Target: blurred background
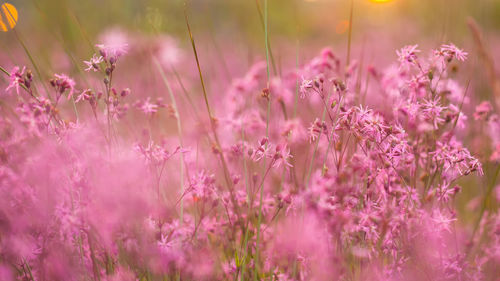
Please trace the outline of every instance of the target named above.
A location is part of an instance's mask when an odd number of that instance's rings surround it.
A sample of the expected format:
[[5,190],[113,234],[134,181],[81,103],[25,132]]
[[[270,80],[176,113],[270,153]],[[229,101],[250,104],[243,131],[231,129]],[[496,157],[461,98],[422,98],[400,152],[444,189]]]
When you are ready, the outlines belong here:
[[[95,51],[95,43],[126,43],[139,50],[154,45],[155,38],[163,38],[163,45],[169,50],[164,55],[173,61],[194,67],[194,59],[191,50],[184,13],[187,12],[201,57],[202,65],[209,71],[219,69],[225,82],[244,74],[251,65],[265,56],[262,0],[7,0],[0,0],[1,5],[7,2],[14,5],[18,12],[18,22],[14,29],[0,33],[0,65],[8,69],[16,65],[26,65],[37,72],[45,82],[54,72],[66,72],[73,76],[83,73],[83,60],[87,60]],[[350,22],[352,22],[351,58],[364,61],[364,65],[387,66],[396,60],[395,50],[405,45],[416,44],[426,53],[444,43],[452,42],[470,54],[467,66],[477,97],[490,97],[495,67],[500,58],[500,52],[494,52],[500,45],[500,0],[268,0],[269,38],[277,72],[295,65],[296,59],[300,64],[313,57],[322,47],[331,46],[339,58],[346,61]],[[139,59],[132,62],[135,69],[140,70],[142,65],[151,63],[146,59],[141,61],[140,56],[147,57],[151,50],[139,53]],[[471,32],[470,21],[475,22],[476,32]],[[135,81],[134,77],[126,76],[126,82]]]
[[[178,38],[181,44],[188,44],[188,39],[183,10],[187,9],[195,36],[201,37],[198,44],[217,45],[218,49],[244,48],[246,52],[262,54],[264,49],[261,17],[263,1],[252,0],[96,0],[1,0],[0,3],[8,2],[16,6],[20,17],[14,32],[0,32],[0,42],[2,65],[18,50],[22,48],[17,37],[21,39],[40,63],[47,63],[51,54],[57,47],[77,57],[91,53],[91,48],[104,32],[117,29],[130,33],[137,33],[147,36],[166,34]],[[500,29],[500,1],[496,0],[353,0],[352,37],[353,42],[361,42],[377,51],[393,52],[390,48],[408,44],[433,45],[451,41],[462,47],[470,42],[471,37],[467,24],[467,17],[475,19],[484,31],[486,40],[494,45]],[[290,45],[299,45],[306,48],[330,45],[338,45],[345,48],[348,34],[351,0],[269,0],[269,32],[276,53]]]

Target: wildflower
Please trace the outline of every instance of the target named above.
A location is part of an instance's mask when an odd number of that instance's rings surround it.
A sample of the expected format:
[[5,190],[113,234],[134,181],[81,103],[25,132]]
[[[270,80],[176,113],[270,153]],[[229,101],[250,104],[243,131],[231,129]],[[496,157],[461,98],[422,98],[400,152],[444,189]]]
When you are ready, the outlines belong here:
[[259,147],[256,148],[252,155],[253,160],[256,162],[257,162],[264,158],[264,157],[269,158],[273,157],[273,155],[271,151],[271,144],[270,144],[268,139],[264,137],[259,142]]
[[50,83],[56,90],[59,95],[61,95],[68,90],[69,90],[68,96],[68,100],[71,98],[75,89],[75,84],[74,80],[68,77],[67,75],[63,74],[55,74],[55,79],[50,79]]
[[92,96],[93,95],[91,90],[90,89],[86,89],[79,94],[75,100],[75,103],[77,103],[83,100],[89,100]]
[[276,145],[275,150],[273,157],[274,162],[272,166],[277,168],[284,164],[286,168],[293,167],[289,162],[289,159],[293,157],[290,153],[290,149],[288,148],[286,144],[284,145]]
[[[197,117],[191,119],[184,110],[197,107],[182,98],[175,109],[160,98],[148,97],[137,99],[132,106],[149,117],[166,108],[158,123],[139,118],[130,122],[99,123],[98,101],[104,97],[105,117],[121,118],[130,106],[124,101],[131,91],[111,85],[111,74],[123,50],[104,47],[85,64],[88,72],[106,66],[106,94],[88,89],[75,92],[75,102],[88,101],[93,109],[79,111],[78,124],[67,120],[75,118],[69,108],[59,108],[42,93],[34,98],[5,99],[5,103],[15,102],[17,119],[0,116],[0,230],[1,240],[0,280],[45,278],[51,280],[85,279],[120,280],[141,279],[144,272],[169,279],[202,280],[250,279],[255,276],[274,280],[362,279],[366,276],[386,280],[421,280],[423,275],[410,261],[419,260],[431,280],[470,280],[473,274],[495,274],[480,267],[495,261],[499,251],[500,218],[495,212],[485,211],[475,236],[465,237],[472,234],[466,221],[457,224],[455,197],[469,183],[460,179],[474,172],[482,176],[482,163],[461,143],[478,143],[474,150],[482,149],[490,140],[481,139],[488,134],[494,149],[490,160],[500,162],[500,120],[489,103],[481,103],[476,109],[475,118],[487,121],[488,130],[464,130],[467,118],[460,110],[469,111],[460,81],[450,80],[447,70],[438,66],[449,57],[459,60],[464,56],[449,46],[439,50],[443,54],[423,61],[415,44],[397,52],[403,67],[392,66],[384,71],[356,71],[354,62],[342,70],[339,61],[328,48],[300,69],[266,80],[265,63],[256,64],[241,78],[230,83],[228,92],[219,92],[213,110],[219,121],[214,131],[207,130]],[[73,91],[76,83],[66,75],[58,74],[51,81],[58,98]],[[270,109],[281,111],[265,122],[265,107],[254,95],[264,88],[264,97],[274,94]],[[18,68],[11,79],[10,90],[20,86],[29,88],[29,73]],[[314,92],[307,103],[294,103],[297,73],[303,74],[300,90],[303,97]],[[185,155],[184,144],[196,145],[196,155]],[[349,268],[354,257],[360,273],[353,277]],[[471,240],[477,249],[464,258]],[[371,75],[381,87],[362,81]],[[484,196],[477,196],[475,208],[478,213]],[[156,46],[138,45],[154,53]],[[9,272],[2,274],[2,262],[8,265]],[[361,80],[361,93],[353,90]],[[172,132],[180,124],[181,136]],[[108,272],[108,265],[116,265],[113,272]],[[143,91],[155,90],[149,83]],[[308,130],[302,124],[313,120]],[[499,187],[489,194],[499,196]],[[267,159],[265,168],[259,162]],[[129,144],[131,137],[139,141]]]
[[162,163],[168,160],[174,155],[178,153],[183,153],[187,152],[179,147],[178,147],[171,153],[167,150],[165,146],[156,144],[152,139],[146,146],[139,144],[139,143],[134,146],[134,150],[138,152],[143,156],[145,160],[151,163]]
[[477,106],[476,106],[475,110],[474,115],[473,114],[475,120],[485,120],[487,116],[492,110],[493,109],[491,104],[487,101],[483,101],[482,103]]
[[150,98],[149,96],[147,99],[142,102],[141,102],[139,107],[142,112],[147,115],[154,115],[158,110],[158,105],[154,103],[151,103]]
[[19,96],[19,89],[20,85],[24,84],[24,80],[23,76],[26,68],[24,66],[20,71],[20,68],[16,66],[16,67],[13,68],[10,74],[10,82],[8,86],[5,90],[7,92],[14,88],[16,89],[16,92]]
[[313,89],[314,85],[313,80],[303,79],[302,80],[300,87],[300,98],[304,99],[305,98],[307,93],[308,93],[310,89]]
[[451,216],[448,216],[438,209],[434,209],[433,212],[432,219],[440,229],[445,230],[451,233],[451,223],[457,220],[457,219]]
[[447,44],[449,45],[443,44],[440,49],[436,51],[435,52],[436,55],[442,57],[448,62],[449,62],[454,58],[458,60],[459,61],[465,61],[467,57],[468,53],[460,49],[453,44]]
[[342,81],[339,79],[333,79],[331,80],[334,86],[336,91],[340,93],[344,92],[347,88],[343,81]]
[[101,44],[97,44],[96,46],[99,50],[100,54],[104,60],[113,64],[118,60],[118,58],[124,55],[128,52],[128,46],[127,44],[107,45]]
[[413,64],[417,61],[417,54],[421,51],[417,49],[419,45],[408,45],[397,51],[396,52],[398,56],[398,60],[400,61],[402,65]]
[[158,55],[160,61],[167,66],[171,66],[176,65],[181,61],[184,56],[184,54],[181,48],[179,48],[178,43],[173,37],[169,37],[165,36],[160,39],[158,43],[159,46]]
[[88,67],[84,70],[88,72],[91,70],[92,70],[95,72],[99,70],[99,64],[103,62],[103,57],[101,56],[97,56],[95,53],[92,58],[88,61],[84,61],[84,62],[87,66]]
[[421,107],[424,118],[432,123],[434,127],[434,129],[437,129],[439,124],[443,124],[444,120],[441,115],[441,114],[445,108],[440,105],[440,98],[438,97],[432,100],[424,100],[424,102]]
[[191,183],[189,188],[189,192],[191,192],[195,200],[214,200],[216,197],[216,185],[215,176],[212,174],[206,174],[208,173],[202,169],[197,175],[192,178]]
[[326,123],[321,121],[317,118],[315,120],[308,129],[309,139],[310,143],[314,142],[322,133],[327,134],[328,129],[327,128]]

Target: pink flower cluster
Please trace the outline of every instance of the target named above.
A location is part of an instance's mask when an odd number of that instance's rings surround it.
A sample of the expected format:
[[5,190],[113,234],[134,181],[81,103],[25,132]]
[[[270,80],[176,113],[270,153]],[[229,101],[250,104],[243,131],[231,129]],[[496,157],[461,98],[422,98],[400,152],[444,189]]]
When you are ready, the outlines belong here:
[[[328,48],[302,66],[267,78],[268,64],[258,62],[242,77],[224,86],[228,90],[190,97],[199,92],[196,79],[184,86],[178,74],[157,64],[164,85],[158,86],[159,95],[142,97],[128,89],[116,90],[117,62],[134,56],[134,50],[128,47],[97,45],[100,53],[84,63],[90,79],[101,86],[78,90],[77,81],[64,74],[55,74],[46,93],[34,85],[31,72],[16,66],[10,74],[6,92],[16,89],[18,96],[2,95],[2,108],[13,108],[0,116],[0,280],[393,280],[495,280],[500,264],[500,214],[486,203],[493,204],[498,169],[494,175],[468,148],[473,128],[465,114],[471,99],[456,69],[468,54],[450,43],[434,50],[424,59],[416,44],[397,51],[398,63],[384,70],[353,61],[346,65]],[[500,159],[500,121],[489,101],[476,106],[473,122],[480,122],[489,133],[479,132],[492,142],[483,163],[496,168]],[[469,211],[477,211],[479,217],[463,219],[457,205],[461,191],[475,186],[469,182],[486,182],[486,196],[476,198],[468,204]],[[466,192],[479,194],[479,188]],[[179,81],[179,88],[168,82]],[[166,116],[160,108],[168,108]]]

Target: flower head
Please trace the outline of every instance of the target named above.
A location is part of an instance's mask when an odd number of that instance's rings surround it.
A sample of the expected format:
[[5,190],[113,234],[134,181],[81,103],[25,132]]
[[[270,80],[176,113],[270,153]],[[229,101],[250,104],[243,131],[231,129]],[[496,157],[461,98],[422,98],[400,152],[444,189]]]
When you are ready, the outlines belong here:
[[25,71],[25,67],[23,67],[20,71],[20,68],[16,66],[12,70],[9,77],[10,82],[8,86],[5,90],[7,92],[14,88],[16,89],[16,92],[19,96],[19,89],[20,85],[24,83],[24,79],[23,76]]
[[435,51],[435,54],[444,58],[449,62],[450,61],[454,58],[460,61],[464,61],[467,57],[468,53],[460,49],[453,44],[443,44],[439,50]]
[[95,72],[99,70],[99,64],[103,62],[103,57],[101,56],[97,56],[95,53],[92,58],[88,61],[84,61],[87,67],[87,68],[84,70],[88,72],[92,70]]
[[148,98],[141,103],[140,102],[139,108],[141,111],[147,115],[152,115],[154,114],[158,111],[158,107],[160,107],[156,104],[151,102],[151,98],[149,96]]
[[419,45],[408,45],[397,51],[396,52],[398,56],[398,60],[400,61],[402,65],[413,64],[415,63],[418,57],[417,58],[417,54],[421,51],[417,49]]
[[474,118],[476,120],[485,120],[488,115],[492,110],[493,109],[491,103],[487,101],[483,101],[482,103],[475,107]]
[[100,55],[102,56],[104,60],[108,61],[113,64],[118,60],[118,58],[124,55],[128,52],[128,45],[126,44],[111,45],[97,44],[96,47],[99,48]]
[[306,93],[308,93],[310,89],[311,89],[314,87],[314,83],[313,80],[305,79],[303,79],[300,86],[300,96],[301,98],[305,98],[306,97]]
[[273,158],[274,162],[272,166],[277,168],[284,164],[286,168],[294,167],[290,164],[289,159],[293,157],[290,153],[290,150],[286,144],[282,145],[277,145],[276,144],[275,151]]
[[65,91],[69,90],[68,97],[69,100],[72,96],[75,89],[75,85],[76,85],[73,79],[64,74],[54,74],[55,78],[50,81],[51,85],[55,88],[58,93],[62,95]]

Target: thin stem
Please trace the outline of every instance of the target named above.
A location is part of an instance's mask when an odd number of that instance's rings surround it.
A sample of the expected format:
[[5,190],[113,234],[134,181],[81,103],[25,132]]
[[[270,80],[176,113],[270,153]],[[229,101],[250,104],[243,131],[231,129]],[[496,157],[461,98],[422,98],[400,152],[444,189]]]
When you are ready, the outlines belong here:
[[216,146],[219,151],[218,155],[219,155],[223,168],[225,181],[229,191],[231,200],[238,218],[241,218],[239,207],[236,201],[234,193],[234,189],[233,182],[231,181],[229,172],[222,149],[217,133],[215,119],[212,114],[208,100],[208,97],[199,60],[195,42],[189,23],[188,17],[186,9],[184,11],[185,19],[191,43],[196,62],[204,99],[211,126],[211,130],[214,137]]
[[350,11],[349,24],[348,35],[347,50],[347,54],[346,65],[348,65],[350,64],[351,46],[352,32],[353,14],[354,4],[354,0],[351,0]]
[[[309,167],[307,176],[306,181],[306,187],[309,183],[310,179],[314,163],[315,158],[321,137],[321,132],[320,130],[315,146],[311,160]],[[327,108],[326,103],[322,114],[322,121],[323,123],[326,117],[327,109]],[[330,99],[331,91],[328,91],[327,101]]]
[[[269,171],[270,168],[268,168],[265,173],[260,187],[259,211],[258,218],[257,226],[256,249],[256,258],[254,266],[254,280],[258,280],[257,279],[259,268],[260,252],[259,254],[260,242],[260,228],[262,220],[262,206],[263,202],[264,190],[263,186],[265,177]],[[265,36],[266,58],[266,63],[267,85],[267,89],[269,90],[270,73],[269,60],[270,51],[269,53],[268,30],[268,1],[264,0],[264,22]],[[267,108],[266,121],[266,137],[269,138],[269,123],[271,107],[271,93],[269,93]],[[264,167],[266,160],[264,157]],[[266,142],[266,146],[268,145]]]
[[[264,17],[259,3],[259,0],[256,0],[256,4],[259,15],[259,17],[262,27],[264,30],[266,38],[266,54],[268,53],[274,75],[278,75],[274,58],[272,51],[271,44],[268,38],[267,16],[267,14],[266,16],[267,11],[264,11]],[[268,9],[265,6],[264,9]]]

